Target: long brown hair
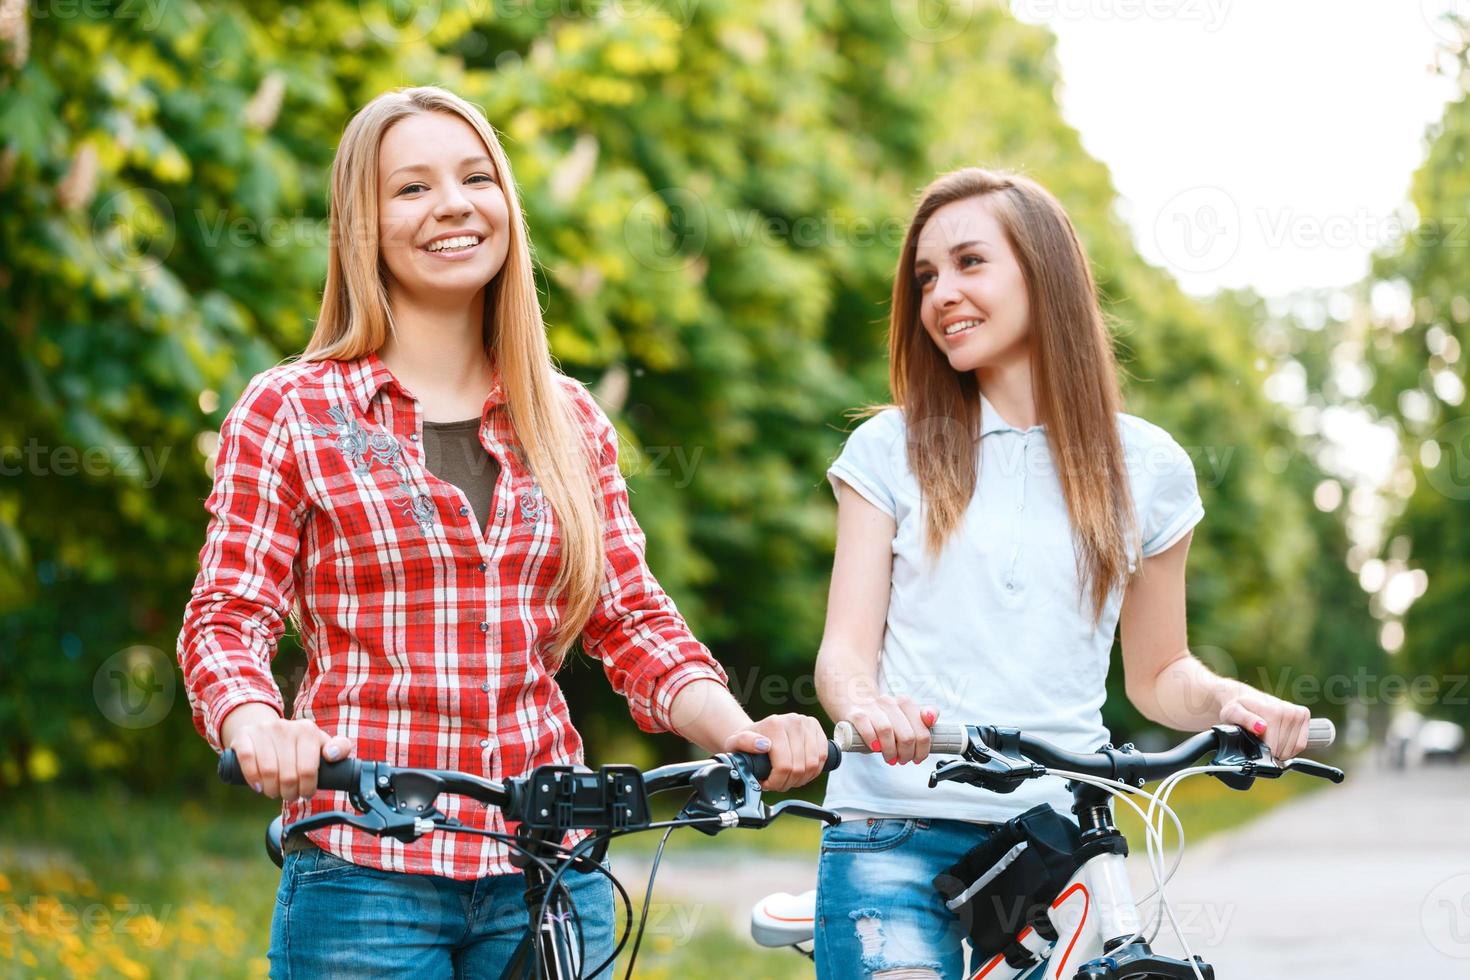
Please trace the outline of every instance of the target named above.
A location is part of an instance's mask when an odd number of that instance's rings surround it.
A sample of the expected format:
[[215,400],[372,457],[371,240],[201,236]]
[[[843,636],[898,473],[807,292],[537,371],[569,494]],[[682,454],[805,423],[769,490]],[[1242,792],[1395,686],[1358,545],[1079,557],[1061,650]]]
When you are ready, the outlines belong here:
[[920,485],[925,512],[927,552],[935,556],[958,526],[976,489],[981,424],[978,380],[973,372],[956,372],[920,324],[920,288],[914,273],[919,236],[934,213],[945,205],[970,198],[987,199],[1022,269],[1028,299],[1033,391],[1071,521],[1080,591],[1090,596],[1096,625],[1110,595],[1129,576],[1129,541],[1137,534],[1125,461],[1115,414],[1123,408],[1115,358],[1090,267],[1071,221],[1055,197],[1033,180],[1014,174],[967,167],[938,177],[924,189],[907,232],[894,281],[890,325],[890,381],[893,397],[906,416],[908,462]]
[[329,262],[320,316],[302,360],[350,360],[380,349],[393,327],[386,282],[379,255],[377,168],[381,140],[391,125],[408,116],[429,111],[458,115],[478,133],[494,163],[497,180],[505,195],[509,219],[509,245],[504,265],[487,287],[483,341],[499,372],[515,430],[533,474],[559,523],[562,561],[552,588],[567,597],[565,609],[547,658],[557,668],[591,616],[603,575],[602,517],[589,445],[553,366],[535,286],[528,234],[508,160],[492,127],[478,109],[451,92],[432,86],[391,90],[368,103],[350,120],[334,157],[329,215]]

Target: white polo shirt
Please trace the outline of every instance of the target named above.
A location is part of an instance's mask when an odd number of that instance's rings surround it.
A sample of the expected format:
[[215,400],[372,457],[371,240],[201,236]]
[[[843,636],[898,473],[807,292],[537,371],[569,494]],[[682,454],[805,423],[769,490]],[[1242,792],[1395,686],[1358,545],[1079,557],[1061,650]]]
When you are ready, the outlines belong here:
[[[978,485],[962,522],[933,561],[925,552],[919,486],[907,463],[903,413],[891,408],[867,420],[854,431],[827,474],[836,492],[839,479],[896,521],[891,591],[878,675],[881,690],[938,706],[942,721],[1011,726],[1075,751],[1093,751],[1111,739],[1101,715],[1110,655],[1124,592],[1115,588],[1094,630],[1090,601],[1080,599],[1069,517],[1043,425],[1023,431],[1006,423],[982,395],[982,431]],[[888,765],[879,755],[851,755],[828,778],[825,806],[872,815],[945,818],[999,823],[1043,801],[1069,814],[1072,799],[1060,777],[1033,780],[1007,795],[949,782],[930,790],[926,780],[937,757],[916,765]],[[1167,432],[1141,418],[1119,412],[1117,417],[1145,558],[1163,552],[1205,516],[1191,459]]]

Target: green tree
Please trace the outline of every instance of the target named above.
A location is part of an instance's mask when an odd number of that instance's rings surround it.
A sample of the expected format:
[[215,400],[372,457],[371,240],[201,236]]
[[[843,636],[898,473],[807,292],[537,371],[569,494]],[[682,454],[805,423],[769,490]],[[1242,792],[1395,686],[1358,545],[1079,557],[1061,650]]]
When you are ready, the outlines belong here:
[[[111,725],[85,692],[116,650],[142,643],[170,654],[201,541],[216,427],[248,378],[306,343],[325,267],[326,170],[343,125],[356,107],[397,84],[442,83],[482,105],[506,139],[533,230],[554,350],[567,370],[594,384],[626,437],[624,463],[655,571],[761,713],[799,706],[822,626],[834,509],[821,474],[842,443],[848,409],[885,398],[885,301],[912,194],[938,171],[966,163],[1023,169],[1055,190],[1080,227],[1120,331],[1131,409],[1165,426],[1198,455],[1209,518],[1196,537],[1190,597],[1195,642],[1225,650],[1240,671],[1265,663],[1313,664],[1331,642],[1320,623],[1342,600],[1340,527],[1305,503],[1318,477],[1262,388],[1254,337],[1262,313],[1251,296],[1196,302],[1136,255],[1105,166],[1088,156],[1055,105],[1059,74],[1051,35],[987,4],[926,21],[904,5],[675,2],[629,7],[571,3],[550,18],[516,2],[251,4],[187,0],[164,5],[104,4],[5,22],[0,89],[0,301],[6,310],[0,345],[11,382],[0,395],[0,780],[20,781],[45,747],[70,774],[117,766],[153,782],[204,773],[207,753],[190,731],[181,693],[165,721],[139,730]],[[579,720],[600,747],[630,727],[604,682],[584,662],[566,673]],[[277,668],[287,686],[296,662],[288,651]]]
[[[1436,701],[1414,705],[1426,712],[1470,721],[1470,694],[1463,688],[1470,673],[1470,619],[1464,600],[1470,581],[1466,561],[1470,545],[1470,406],[1466,406],[1464,348],[1470,344],[1470,272],[1465,263],[1470,213],[1470,102],[1462,92],[1427,135],[1429,153],[1412,181],[1410,199],[1416,222],[1400,244],[1377,257],[1370,284],[1374,291],[1400,298],[1403,308],[1386,310],[1374,324],[1374,343],[1368,348],[1376,380],[1371,397],[1376,408],[1399,429],[1403,454],[1400,465],[1412,474],[1407,493],[1395,500],[1396,515],[1386,536],[1411,542],[1409,564],[1427,574],[1426,589],[1404,617],[1405,640],[1400,654],[1406,669],[1446,680]],[[1470,60],[1463,45],[1453,59],[1453,70],[1463,82]]]

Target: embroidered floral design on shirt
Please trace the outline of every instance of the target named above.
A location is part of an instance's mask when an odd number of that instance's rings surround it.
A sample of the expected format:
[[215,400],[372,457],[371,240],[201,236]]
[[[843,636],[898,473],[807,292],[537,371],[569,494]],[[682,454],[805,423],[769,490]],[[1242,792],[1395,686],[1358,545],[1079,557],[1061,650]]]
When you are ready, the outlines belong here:
[[357,420],[340,407],[334,406],[327,411],[334,425],[323,424],[314,419],[310,420],[309,429],[317,436],[336,436],[336,446],[358,475],[368,475],[373,460],[392,469],[399,479],[391,502],[403,508],[403,513],[413,519],[426,535],[432,528],[437,512],[430,494],[412,485],[403,457],[401,443],[390,433],[382,431],[366,432]]
[[314,434],[320,436],[337,435],[336,446],[357,474],[365,474],[369,472],[369,462],[364,458],[368,447],[368,437],[356,419],[350,416],[342,408],[334,406],[327,412],[336,425],[322,425],[311,419],[311,428]]
[[546,506],[541,489],[538,484],[534,484],[530,489],[522,491],[519,498],[519,506],[522,522],[532,524],[540,522],[545,512]]

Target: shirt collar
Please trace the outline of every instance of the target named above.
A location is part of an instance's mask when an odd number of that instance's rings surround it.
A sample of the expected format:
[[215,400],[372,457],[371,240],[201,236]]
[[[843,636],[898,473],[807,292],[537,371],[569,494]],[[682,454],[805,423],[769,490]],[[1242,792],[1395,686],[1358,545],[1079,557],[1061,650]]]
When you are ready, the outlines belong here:
[[1027,430],[1020,429],[1006,422],[999,413],[982,393],[980,397],[981,407],[981,437],[997,432],[1013,432],[1024,435],[1031,431],[1038,430],[1045,430],[1045,424],[1039,424]]
[[[348,389],[362,414],[367,414],[369,407],[381,389],[390,384],[396,387],[406,397],[416,400],[415,396],[395,377],[374,351],[355,359],[338,362]],[[493,370],[492,386],[482,410],[482,415],[506,401],[499,371],[497,366]]]

